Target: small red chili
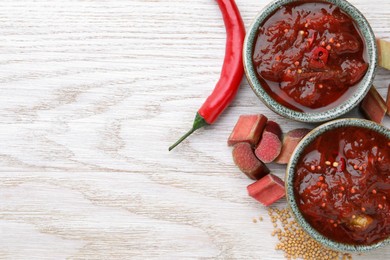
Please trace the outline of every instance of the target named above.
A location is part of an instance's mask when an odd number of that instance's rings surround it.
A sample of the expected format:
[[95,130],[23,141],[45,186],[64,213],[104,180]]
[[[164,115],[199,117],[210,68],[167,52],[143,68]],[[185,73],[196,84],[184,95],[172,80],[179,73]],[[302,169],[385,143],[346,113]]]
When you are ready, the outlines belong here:
[[234,0],[216,0],[222,13],[227,34],[226,41],[226,47],[224,61],[221,72],[220,78],[211,94],[198,111],[195,117],[193,124],[192,129],[183,136],[175,143],[169,147],[169,151],[173,149],[196,130],[202,127],[213,123],[230,103],[232,102],[239,88],[244,72],[242,61],[242,49],[245,36],[245,27],[239,11]]
[[311,58],[309,62],[309,66],[312,68],[318,68],[316,69],[322,68],[326,65],[328,58],[329,55],[328,50],[322,47],[318,47],[313,50]]

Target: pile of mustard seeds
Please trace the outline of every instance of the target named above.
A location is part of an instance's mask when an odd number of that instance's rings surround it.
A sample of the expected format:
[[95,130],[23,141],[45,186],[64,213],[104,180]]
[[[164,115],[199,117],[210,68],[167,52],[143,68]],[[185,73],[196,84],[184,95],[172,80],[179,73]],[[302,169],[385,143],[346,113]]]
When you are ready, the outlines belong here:
[[281,209],[268,208],[268,212],[274,227],[272,235],[277,237],[279,241],[276,246],[276,250],[281,250],[284,252],[287,259],[298,259],[296,258],[307,260],[311,259],[334,260],[351,260],[352,258],[351,254],[334,251],[323,246],[308,235],[298,224],[293,217],[289,208]]

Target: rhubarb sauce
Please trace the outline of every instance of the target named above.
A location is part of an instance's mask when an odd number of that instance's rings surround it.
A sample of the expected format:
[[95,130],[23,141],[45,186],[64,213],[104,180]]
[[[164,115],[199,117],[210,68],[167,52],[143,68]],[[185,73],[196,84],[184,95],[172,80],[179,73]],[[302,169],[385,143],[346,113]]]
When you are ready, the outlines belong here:
[[258,78],[265,91],[277,102],[293,110],[304,112],[314,112],[326,110],[339,104],[349,97],[357,83],[361,80],[367,71],[368,65],[365,59],[365,49],[362,39],[351,18],[336,6],[328,3],[320,2],[295,2],[281,7],[271,15],[267,19],[259,28],[253,55],[253,61],[256,68]]
[[389,237],[390,231],[390,139],[375,131],[360,127],[348,126],[330,130],[319,136],[305,148],[296,166],[294,178],[294,193],[299,209],[308,223],[321,234],[337,242],[356,245],[369,245]]

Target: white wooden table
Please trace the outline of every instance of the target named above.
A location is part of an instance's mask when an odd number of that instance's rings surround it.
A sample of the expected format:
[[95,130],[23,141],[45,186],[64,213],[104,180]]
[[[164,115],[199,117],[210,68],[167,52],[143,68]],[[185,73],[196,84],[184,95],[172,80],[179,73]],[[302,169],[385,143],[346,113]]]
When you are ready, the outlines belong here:
[[[251,183],[233,164],[230,148],[226,147],[226,140],[239,114],[262,113],[280,123],[285,131],[305,124],[286,120],[267,109],[252,92],[245,79],[235,101],[216,124],[198,132],[173,151],[168,153],[167,147],[189,129],[196,111],[213,88],[220,72],[225,46],[225,30],[217,4],[211,0],[109,0],[37,0],[1,0],[0,8],[0,259],[183,259],[187,258],[250,259],[283,259],[283,253],[274,250],[276,239],[271,236],[272,227],[265,208],[246,195],[246,186]],[[352,0],[369,21],[378,37],[390,37],[390,0]],[[270,1],[260,0],[236,0],[246,25]],[[390,79],[390,71],[379,70],[375,82],[380,93],[384,96]],[[358,258],[363,259],[390,259],[389,247]],[[270,169],[283,178],[284,167],[272,165]],[[252,218],[263,216],[264,222],[253,223]],[[278,206],[286,204],[283,199]]]

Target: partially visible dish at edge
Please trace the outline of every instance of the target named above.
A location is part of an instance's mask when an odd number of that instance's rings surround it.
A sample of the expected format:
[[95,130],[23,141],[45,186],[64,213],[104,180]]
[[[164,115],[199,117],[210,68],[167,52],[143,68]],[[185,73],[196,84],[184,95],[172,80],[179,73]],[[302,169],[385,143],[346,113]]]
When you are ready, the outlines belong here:
[[319,1],[311,2],[296,2],[282,6],[275,12],[260,26],[252,60],[256,66],[257,76],[266,92],[279,103],[295,111],[306,112],[322,111],[335,106],[345,100],[353,90],[355,85],[362,79],[369,65],[365,59],[365,47],[362,39],[352,19],[337,6]]
[[306,220],[312,227],[325,236],[338,242],[356,245],[369,245],[388,238],[390,233],[390,139],[376,131],[356,126],[347,126],[330,130],[317,137],[305,148],[296,165],[294,179],[294,194],[299,209]]

